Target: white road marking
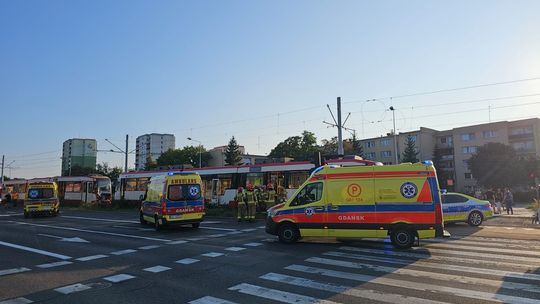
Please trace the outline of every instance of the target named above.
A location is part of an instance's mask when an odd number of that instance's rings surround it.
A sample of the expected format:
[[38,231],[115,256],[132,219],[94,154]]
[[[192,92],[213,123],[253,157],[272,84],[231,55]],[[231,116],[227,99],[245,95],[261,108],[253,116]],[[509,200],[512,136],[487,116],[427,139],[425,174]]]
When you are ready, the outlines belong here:
[[56,258],[64,260],[71,259],[71,257],[69,256],[54,253],[43,250],[33,248],[25,246],[10,243],[6,242],[0,241],[0,245],[17,249],[31,252]]
[[172,241],[165,244],[171,245],[182,244],[189,242],[185,240],[175,240],[177,241]]
[[135,278],[136,277],[131,275],[125,274],[119,274],[117,275],[111,276],[103,278],[105,280],[114,283],[116,283],[124,281]]
[[53,289],[56,291],[63,294],[69,294],[86,290],[91,289],[91,287],[80,283],[76,283],[78,284],[75,284],[59,288]]
[[255,247],[263,245],[264,244],[260,243],[252,242],[253,243],[248,243],[244,244],[244,246],[253,247]]
[[36,265],[36,267],[45,269],[46,268],[50,268],[62,266],[70,264],[72,264],[72,262],[68,261],[60,261],[58,262],[50,263],[38,265]]
[[169,270],[172,268],[168,267],[167,267],[159,265],[157,266],[151,267],[143,269],[143,270],[148,272],[157,273]]
[[480,246],[469,246],[452,243],[439,243],[435,244],[431,244],[425,247],[430,248],[428,249],[435,248],[442,248],[461,249],[465,249],[473,251],[482,252],[486,252],[507,253],[513,255],[517,254],[524,255],[530,255],[540,257],[540,252],[536,251],[521,250],[521,249],[517,250],[500,248],[487,248]]
[[239,247],[227,247],[229,248],[225,248],[224,250],[236,252],[241,251],[246,249],[247,248]]
[[24,297],[20,297],[18,298],[2,301],[1,300],[0,304],[26,304],[33,303],[33,301],[25,298]]
[[205,296],[205,297],[195,300],[188,302],[190,304],[235,304],[237,303],[233,302],[222,299],[209,296]]
[[407,304],[442,304],[448,302],[443,302],[430,300],[385,292],[362,288],[356,288],[349,286],[344,286],[335,284],[323,283],[303,278],[273,273],[269,273],[260,277],[260,278],[281,283],[318,290],[322,290],[334,293],[341,294],[368,299],[380,302]]
[[75,259],[78,261],[89,261],[104,258],[108,257],[107,255],[99,254],[100,255],[96,255],[88,256]]
[[233,235],[242,234],[242,232],[240,231],[235,231],[226,233],[228,235]]
[[213,252],[208,252],[210,253],[201,254],[201,256],[210,257],[212,258],[221,256],[225,255],[223,253]]
[[208,237],[213,238],[217,238],[222,237],[227,235],[225,234],[211,234],[213,235],[209,235]]
[[241,293],[255,296],[276,301],[284,303],[307,304],[336,304],[337,302],[330,301],[288,292],[272,289],[250,284],[242,283],[235,286],[229,288],[228,290],[237,291]]
[[464,272],[478,274],[485,274],[503,277],[510,277],[519,279],[536,280],[540,281],[540,274],[524,273],[486,268],[478,268],[467,266],[461,266],[457,265],[436,263],[421,261],[400,260],[395,257],[390,258],[380,257],[375,257],[367,255],[343,253],[343,252],[331,252],[322,253],[323,255],[337,257],[369,261],[380,262],[404,266],[419,266],[423,268],[427,268],[443,270],[448,270],[460,272]]
[[461,238],[455,237],[457,238],[449,238],[452,240],[456,239],[461,240],[473,240],[484,241],[494,243],[503,243],[518,244],[522,244],[525,242],[528,244],[533,244],[537,246],[540,246],[540,241],[528,240],[509,239],[501,238],[480,237],[478,236],[466,236],[468,237]]
[[142,239],[149,240],[165,242],[169,242],[173,240],[159,238],[147,237],[140,236],[127,234],[116,233],[101,231],[82,229],[75,228],[69,227],[57,226],[41,224],[36,224],[21,222],[13,221],[11,222],[17,223],[23,225],[27,225],[40,227],[44,227],[58,229],[83,232],[113,236],[124,237]]
[[[538,245],[531,244],[528,242],[522,242],[522,244],[507,243],[497,242],[482,242],[482,247],[487,248],[495,248],[518,249],[536,249],[540,250],[540,244]],[[422,243],[435,244],[443,243],[444,244],[450,244],[471,245],[478,245],[480,241],[471,239],[448,240],[430,239],[422,239],[421,241]]]
[[404,268],[396,268],[384,266],[380,266],[363,263],[352,262],[346,261],[329,259],[325,258],[312,257],[304,260],[311,263],[316,263],[326,265],[330,265],[354,269],[365,270],[369,270],[391,274],[407,275],[413,277],[421,277],[434,280],[449,281],[455,281],[464,284],[469,284],[472,286],[479,285],[523,291],[536,293],[540,293],[540,289],[534,285],[510,282],[506,282],[503,280],[496,280],[470,277],[466,276],[445,274]]
[[212,227],[200,226],[199,229],[217,230],[222,231],[238,231],[235,229],[226,228]]
[[[24,214],[22,213],[17,213],[15,214],[4,214],[0,215],[0,217],[5,217],[16,216],[20,216]],[[2,302],[0,302],[0,303],[4,303]]]
[[251,228],[247,229],[243,229],[240,231],[245,232],[249,232],[256,231],[256,229],[254,228]]
[[57,239],[60,241],[67,242],[84,243],[88,243],[90,242],[81,238],[77,237],[66,238],[58,236],[46,234],[38,234],[39,236],[43,236]]
[[198,241],[206,239],[207,238],[200,237],[197,237],[193,238],[186,238],[186,240],[191,241]]
[[139,224],[139,221],[129,220],[112,219],[96,218],[88,217],[72,216],[62,215],[62,218],[78,219],[87,220],[98,221],[107,222],[126,223],[134,223]]
[[21,268],[17,268],[2,270],[0,270],[0,276],[8,275],[30,271],[31,269],[23,267],[19,267]]
[[261,229],[265,229],[267,227],[265,226],[259,226],[255,228]]
[[184,259],[178,260],[174,263],[182,264],[186,265],[195,263],[200,261],[201,260],[190,258],[186,258]]
[[501,294],[494,294],[494,293],[462,289],[424,283],[418,283],[413,281],[403,280],[399,280],[388,278],[338,271],[331,270],[300,265],[291,265],[284,268],[290,270],[313,274],[317,274],[337,278],[367,283],[379,284],[401,288],[406,288],[423,292],[431,292],[437,294],[444,294],[452,296],[457,296],[482,300],[489,301],[493,301],[501,303],[530,304],[539,304],[540,300],[530,299],[531,298],[518,297]]
[[133,253],[138,251],[137,250],[131,249],[127,249],[125,250],[124,250],[112,252],[109,254],[116,255],[121,255]]
[[161,247],[160,245],[150,245],[148,246],[143,246],[138,248],[138,249],[143,250],[148,250],[155,249]]

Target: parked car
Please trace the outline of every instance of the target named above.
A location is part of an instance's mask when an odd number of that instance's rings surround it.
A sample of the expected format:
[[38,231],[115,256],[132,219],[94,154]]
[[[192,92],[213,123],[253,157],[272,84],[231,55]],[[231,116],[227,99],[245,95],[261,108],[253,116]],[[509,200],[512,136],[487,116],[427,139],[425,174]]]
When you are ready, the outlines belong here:
[[476,198],[460,193],[449,192],[441,194],[443,206],[443,217],[445,223],[460,222],[466,222],[472,226],[477,226],[481,225],[483,221],[493,216],[493,211],[488,201],[476,199]]

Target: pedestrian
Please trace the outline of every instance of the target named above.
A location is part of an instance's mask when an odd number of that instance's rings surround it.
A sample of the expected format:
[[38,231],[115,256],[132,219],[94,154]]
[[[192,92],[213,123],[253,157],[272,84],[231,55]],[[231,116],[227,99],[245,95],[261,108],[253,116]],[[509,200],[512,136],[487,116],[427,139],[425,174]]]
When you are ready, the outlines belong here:
[[5,196],[5,205],[6,209],[9,209],[9,206],[12,201],[12,197],[10,192],[8,192]]
[[503,200],[506,208],[507,214],[512,214],[513,216],[513,204],[514,202],[513,195],[510,190],[509,188],[506,188]]
[[496,189],[495,193],[495,197],[496,205],[497,208],[495,213],[497,214],[501,214],[502,213],[502,209],[503,193],[501,189],[499,188],[500,189]]
[[257,199],[256,193],[254,192],[254,188],[252,184],[248,184],[247,187],[247,191],[245,195],[246,199],[247,207],[247,220],[251,222],[255,220],[256,211]]
[[495,194],[492,188],[489,188],[485,193],[485,199],[488,200],[493,211],[494,212],[496,212],[495,203]]
[[246,216],[246,212],[247,208],[245,200],[245,195],[242,187],[237,188],[237,193],[235,198],[237,205],[237,218],[238,222],[241,222]]

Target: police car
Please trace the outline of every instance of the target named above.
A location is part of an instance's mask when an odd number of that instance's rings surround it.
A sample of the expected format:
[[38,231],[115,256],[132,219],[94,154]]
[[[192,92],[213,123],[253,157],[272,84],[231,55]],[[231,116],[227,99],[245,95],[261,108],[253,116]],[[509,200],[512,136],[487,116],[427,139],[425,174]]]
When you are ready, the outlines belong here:
[[472,226],[477,226],[481,225],[483,221],[494,216],[489,201],[480,200],[464,194],[449,192],[441,194],[444,220],[445,223],[458,222],[466,222]]

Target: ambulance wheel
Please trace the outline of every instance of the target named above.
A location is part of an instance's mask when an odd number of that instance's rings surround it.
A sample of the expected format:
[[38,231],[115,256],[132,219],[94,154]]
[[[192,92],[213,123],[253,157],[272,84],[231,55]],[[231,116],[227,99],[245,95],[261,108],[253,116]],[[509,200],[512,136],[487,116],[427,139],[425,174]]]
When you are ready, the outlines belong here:
[[154,218],[154,227],[156,231],[158,231],[162,229],[162,225],[159,222],[159,221],[157,214]]
[[483,220],[483,216],[480,212],[476,211],[474,211],[469,214],[469,215],[467,223],[471,226],[475,227],[479,226],[482,222]]
[[298,231],[297,227],[292,224],[286,223],[281,225],[278,231],[278,235],[280,242],[291,244],[297,242],[300,237],[299,231]]
[[401,228],[401,227],[392,231],[391,236],[391,241],[394,247],[401,249],[407,249],[412,247],[414,243],[415,239],[415,237],[414,233],[410,230],[406,228]]
[[199,228],[200,224],[201,223],[193,223],[192,226],[192,228],[196,228],[195,229]]
[[146,220],[145,220],[142,212],[140,212],[140,217],[139,215],[140,223],[141,225],[145,225],[147,224]]

